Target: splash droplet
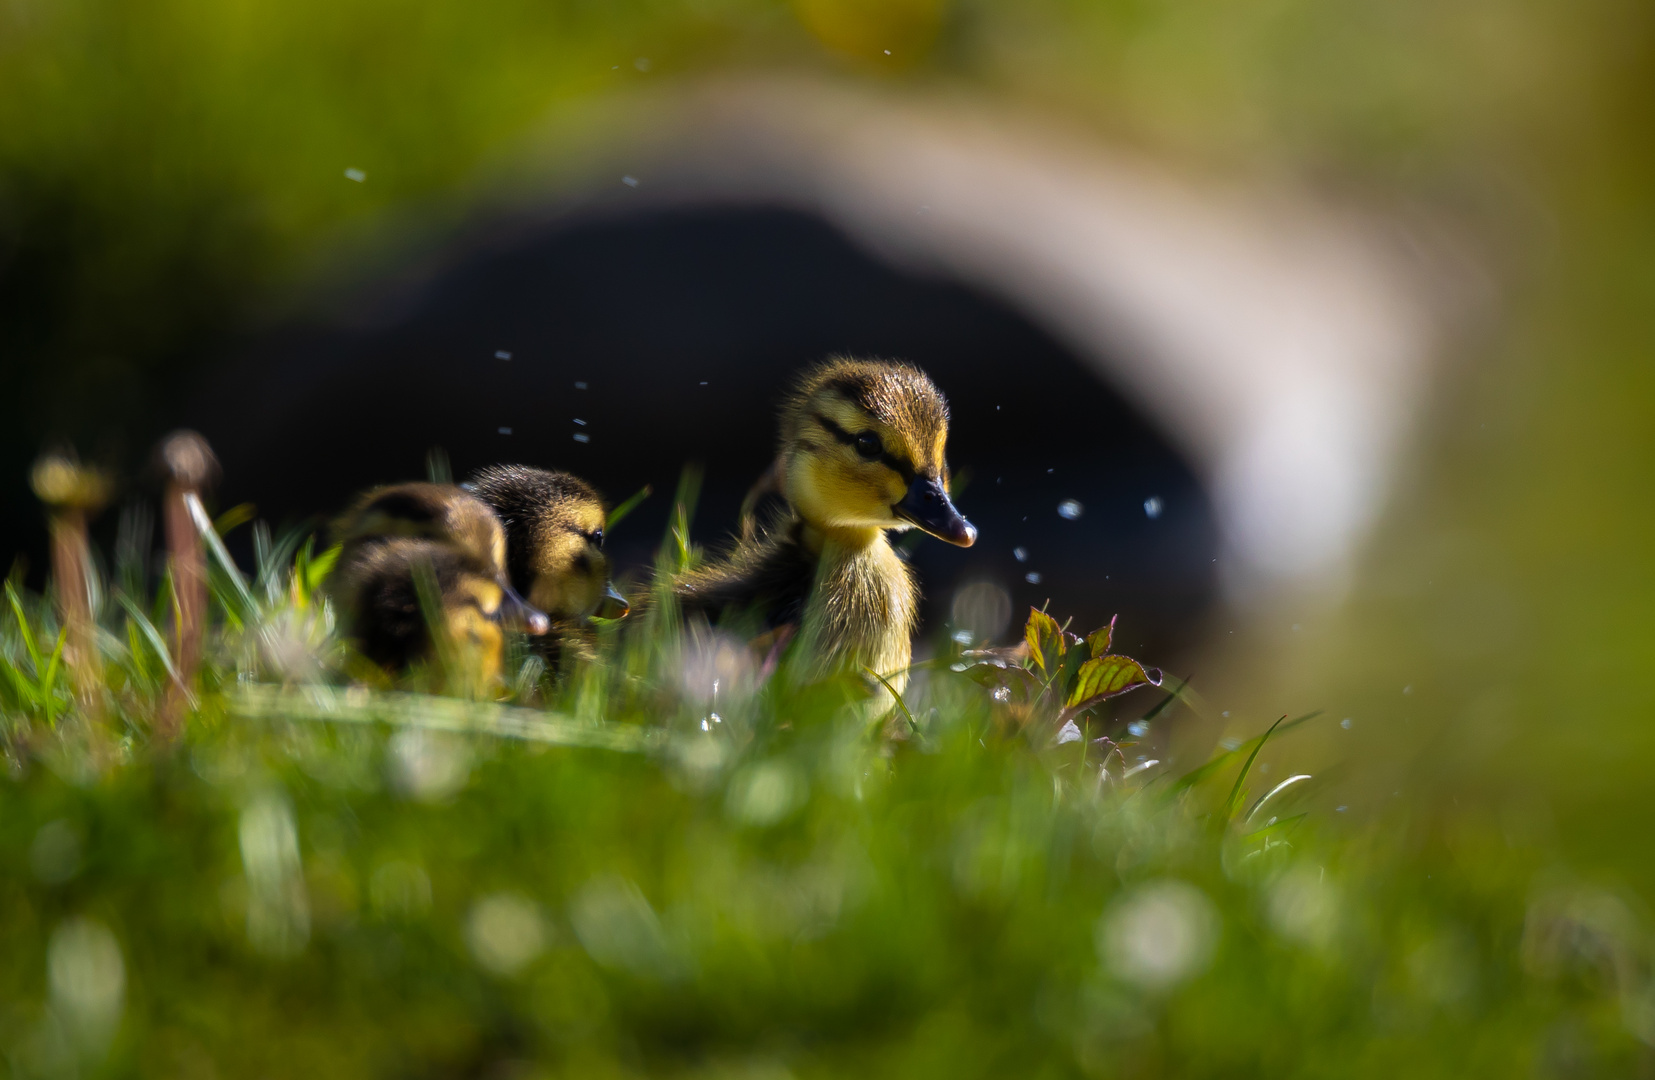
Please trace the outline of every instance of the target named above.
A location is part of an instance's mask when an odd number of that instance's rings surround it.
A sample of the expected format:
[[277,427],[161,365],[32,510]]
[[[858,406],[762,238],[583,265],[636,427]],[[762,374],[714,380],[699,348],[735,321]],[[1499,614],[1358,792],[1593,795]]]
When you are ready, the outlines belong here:
[[1144,501],[1143,506],[1147,517],[1153,520],[1160,517],[1164,507],[1162,499],[1158,496],[1152,496]]
[[1057,509],[1058,515],[1067,520],[1078,520],[1085,510],[1081,503],[1073,499],[1068,499],[1060,503]]

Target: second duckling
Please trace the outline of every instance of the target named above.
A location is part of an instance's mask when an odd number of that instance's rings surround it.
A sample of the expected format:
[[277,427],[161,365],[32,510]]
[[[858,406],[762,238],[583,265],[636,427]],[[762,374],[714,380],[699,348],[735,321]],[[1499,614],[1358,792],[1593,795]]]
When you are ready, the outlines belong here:
[[628,601],[615,590],[610,580],[611,564],[603,549],[607,511],[600,496],[589,484],[574,475],[517,464],[501,464],[481,470],[465,486],[495,511],[505,528],[509,578],[534,606],[543,610],[553,619],[554,631],[544,642],[548,653],[572,647],[582,655],[589,651],[584,625],[588,617],[621,618],[629,612]]
[[807,373],[781,411],[781,448],[773,471],[790,511],[764,535],[743,540],[724,561],[682,576],[673,589],[682,609],[715,618],[727,611],[757,614],[771,630],[793,629],[813,673],[870,669],[886,678],[898,693],[906,685],[920,596],[911,568],[897,554],[885,534],[914,527],[957,546],[972,546],[978,532],[956,511],[947,492],[948,472],[945,455],[949,416],[946,401],[929,377],[916,367],[883,361],[835,359]]
[[[328,586],[349,636],[363,656],[389,670],[399,670],[438,651],[451,650],[478,687],[490,686],[499,678],[506,629],[520,629],[537,636],[549,630],[548,616],[526,602],[511,586],[506,571],[506,537],[500,521],[484,502],[449,484],[409,483],[369,490],[340,520],[334,530],[343,547]],[[444,632],[445,641],[433,641],[433,628]],[[440,627],[432,627],[430,615],[440,615]]]

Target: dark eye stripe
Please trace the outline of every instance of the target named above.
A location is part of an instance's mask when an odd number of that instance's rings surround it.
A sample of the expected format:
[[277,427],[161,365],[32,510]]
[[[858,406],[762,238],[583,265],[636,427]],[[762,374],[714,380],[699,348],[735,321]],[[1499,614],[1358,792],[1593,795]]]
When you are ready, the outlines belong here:
[[[857,437],[823,414],[818,413],[812,415],[830,435],[843,445],[852,446],[856,443]],[[912,465],[887,451],[881,454],[877,460],[902,476],[906,482],[913,483],[916,473]]]

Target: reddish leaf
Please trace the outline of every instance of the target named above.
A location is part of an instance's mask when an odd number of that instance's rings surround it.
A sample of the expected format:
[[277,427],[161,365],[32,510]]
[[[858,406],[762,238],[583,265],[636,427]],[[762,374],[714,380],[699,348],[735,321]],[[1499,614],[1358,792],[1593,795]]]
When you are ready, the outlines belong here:
[[1145,668],[1135,660],[1121,655],[1106,655],[1086,661],[1081,667],[1065,706],[1064,715],[1073,715],[1106,699],[1145,685],[1161,685],[1162,675],[1159,669]]

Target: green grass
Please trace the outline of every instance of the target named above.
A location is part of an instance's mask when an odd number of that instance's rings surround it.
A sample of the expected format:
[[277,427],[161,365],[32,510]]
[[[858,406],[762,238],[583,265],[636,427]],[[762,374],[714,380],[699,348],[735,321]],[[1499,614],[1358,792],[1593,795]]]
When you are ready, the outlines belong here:
[[[259,535],[254,575],[213,559],[213,624],[183,735],[167,744],[153,734],[172,685],[167,582],[149,584],[129,553],[95,589],[103,684],[93,703],[76,699],[52,603],[9,586],[0,639],[6,775],[0,784],[0,1049],[15,1076],[890,1076],[894,1077],[1627,1075],[1646,1065],[1655,1023],[1650,941],[1642,917],[1622,899],[1569,879],[1546,848],[1520,845],[1494,818],[1410,811],[1349,823],[1320,781],[1260,782],[1248,771],[1270,729],[1209,762],[1130,769],[1181,709],[1174,694],[1141,689],[1134,717],[1152,711],[1150,741],[1134,748],[1105,702],[1087,729],[1120,742],[1051,744],[1065,677],[1089,664],[1078,641],[1031,619],[1032,657],[1014,670],[966,666],[949,644],[909,683],[904,738],[892,742],[853,707],[867,684],[759,681],[734,643],[686,635],[662,617],[606,629],[600,661],[553,678],[527,652],[513,655],[500,701],[348,686],[320,584],[327,567],[307,542]],[[662,558],[694,557],[681,533]]]

